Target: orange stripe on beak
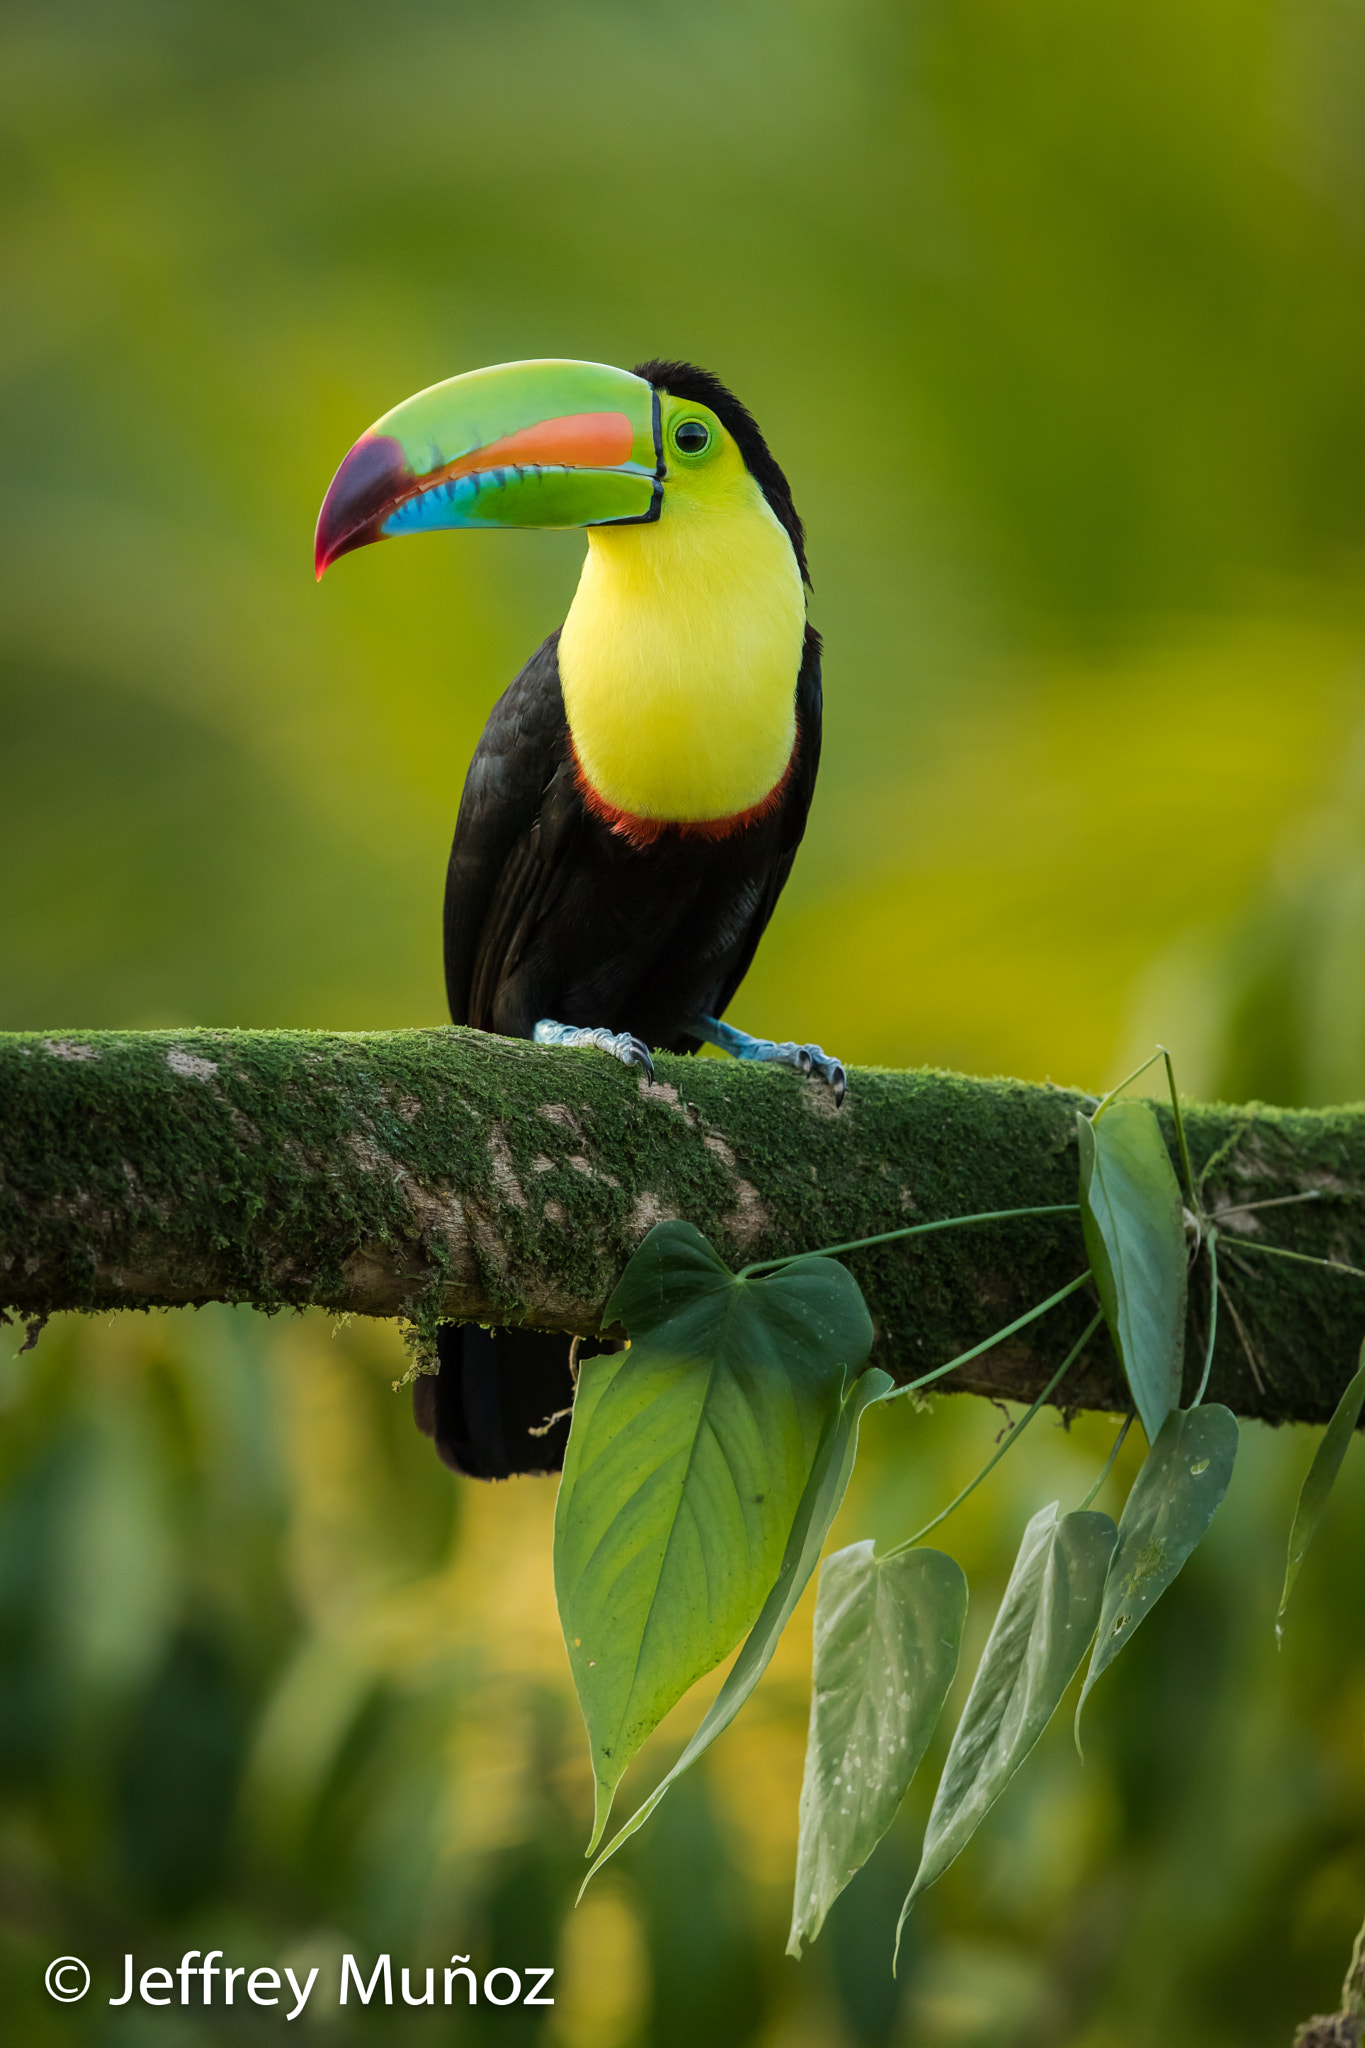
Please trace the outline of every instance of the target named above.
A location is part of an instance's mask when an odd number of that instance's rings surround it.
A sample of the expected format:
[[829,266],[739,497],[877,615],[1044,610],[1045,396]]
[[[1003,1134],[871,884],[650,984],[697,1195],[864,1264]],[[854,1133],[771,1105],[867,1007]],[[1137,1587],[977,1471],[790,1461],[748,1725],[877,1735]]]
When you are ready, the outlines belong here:
[[611,468],[631,460],[635,433],[631,421],[621,412],[573,414],[544,420],[488,443],[421,478],[421,488],[478,471],[507,467],[549,466]]

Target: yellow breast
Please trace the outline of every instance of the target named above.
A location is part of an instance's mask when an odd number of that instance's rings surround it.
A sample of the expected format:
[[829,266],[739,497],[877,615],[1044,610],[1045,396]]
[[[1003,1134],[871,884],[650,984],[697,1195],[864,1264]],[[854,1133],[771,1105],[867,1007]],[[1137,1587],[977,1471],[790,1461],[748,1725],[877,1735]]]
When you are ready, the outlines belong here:
[[575,749],[584,775],[606,804],[637,817],[681,823],[729,818],[762,802],[785,773],[795,741],[795,686],[805,630],[804,592],[790,541],[736,452],[726,474],[709,480],[704,502],[665,487],[662,515],[653,524],[589,529],[589,554],[559,642],[560,679]]

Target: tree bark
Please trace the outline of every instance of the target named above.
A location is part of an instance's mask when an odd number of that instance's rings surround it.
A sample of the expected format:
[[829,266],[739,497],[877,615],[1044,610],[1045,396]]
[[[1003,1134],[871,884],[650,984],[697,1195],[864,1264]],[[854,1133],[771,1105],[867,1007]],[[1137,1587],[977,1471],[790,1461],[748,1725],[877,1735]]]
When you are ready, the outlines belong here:
[[[701,1229],[733,1266],[938,1218],[1077,1199],[1076,1113],[1094,1100],[1071,1090],[928,1071],[854,1071],[842,1110],[823,1087],[786,1072],[709,1059],[659,1058],[655,1085],[595,1053],[545,1049],[460,1029],[379,1034],[207,1031],[0,1035],[0,1305],[21,1317],[227,1301],[410,1318],[428,1332],[437,1320],[466,1319],[592,1333],[621,1269],[653,1222],[681,1215]],[[1186,1121],[1196,1171],[1207,1169],[1206,1203],[1220,1218],[1224,1294],[1210,1394],[1248,1417],[1324,1421],[1352,1372],[1365,1323],[1365,1280],[1238,1250],[1239,1237],[1365,1267],[1365,1108],[1296,1112],[1258,1106],[1189,1108]],[[848,1255],[877,1325],[876,1359],[904,1382],[969,1348],[1086,1269],[1078,1218],[1065,1214],[950,1230]],[[1033,1397],[1093,1312],[1089,1289],[939,1384],[1018,1400]],[[1128,1406],[1117,1360],[1101,1335],[1074,1367],[1058,1397],[1068,1408]],[[1207,1337],[1207,1263],[1192,1282],[1188,1384]],[[1235,1207],[1315,1188],[1321,1199],[1277,1209],[1236,1212]]]

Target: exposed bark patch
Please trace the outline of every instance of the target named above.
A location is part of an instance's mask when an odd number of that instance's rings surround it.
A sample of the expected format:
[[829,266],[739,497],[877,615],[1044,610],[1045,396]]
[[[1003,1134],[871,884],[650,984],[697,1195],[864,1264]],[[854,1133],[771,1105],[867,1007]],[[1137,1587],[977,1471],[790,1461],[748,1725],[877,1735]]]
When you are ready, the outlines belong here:
[[218,1072],[217,1062],[195,1056],[177,1048],[171,1048],[166,1054],[166,1062],[171,1071],[182,1078],[193,1078],[206,1081],[212,1079]]
[[823,1081],[803,1078],[802,1083],[803,1106],[809,1114],[822,1120],[828,1120],[850,1113],[849,1100],[852,1093],[852,1085],[842,1105],[836,1101],[834,1089]]
[[1239,1238],[1263,1238],[1266,1234],[1264,1225],[1259,1215],[1238,1208],[1234,1202],[1224,1206],[1220,1204],[1213,1211],[1213,1220],[1230,1240],[1235,1242]]
[[752,1249],[770,1230],[773,1222],[771,1211],[756,1188],[746,1180],[738,1178],[735,1185],[736,1204],[722,1219],[725,1235],[733,1244],[745,1250]]
[[492,1166],[493,1185],[498,1193],[515,1207],[523,1210],[527,1208],[527,1200],[516,1174],[515,1167],[503,1124],[497,1121],[490,1129],[488,1135],[488,1148]]
[[584,1155],[576,1154],[569,1157],[565,1163],[575,1171],[606,1186],[618,1189],[621,1185],[619,1178],[594,1165]]
[[557,1124],[571,1132],[575,1137],[582,1139],[583,1132],[578,1119],[566,1104],[557,1102],[537,1104],[535,1113],[548,1121]]
[[634,1199],[630,1212],[629,1229],[631,1235],[638,1240],[659,1222],[675,1219],[677,1212],[665,1205],[655,1193],[642,1190]]

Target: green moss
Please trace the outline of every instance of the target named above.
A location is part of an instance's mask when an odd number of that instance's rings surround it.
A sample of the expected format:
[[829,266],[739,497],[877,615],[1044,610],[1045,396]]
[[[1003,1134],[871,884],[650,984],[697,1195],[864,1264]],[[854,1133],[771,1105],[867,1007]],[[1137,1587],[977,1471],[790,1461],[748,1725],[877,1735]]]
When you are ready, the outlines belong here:
[[[346,1035],[294,1032],[145,1032],[0,1036],[0,1302],[27,1314],[212,1299],[357,1308],[356,1258],[405,1272],[388,1306],[412,1319],[419,1353],[443,1314],[589,1328],[650,1220],[686,1215],[736,1264],[952,1214],[1076,1199],[1075,1109],[1086,1099],[1059,1089],[925,1071],[856,1071],[843,1109],[796,1075],[713,1060],[660,1059],[656,1090],[593,1052],[554,1052],[465,1030]],[[1084,1269],[1079,1224],[1069,1217],[973,1227],[850,1255],[878,1323],[878,1358],[906,1378],[980,1339]],[[1265,1384],[1260,1390],[1230,1313],[1221,1314],[1214,1391],[1244,1412],[1323,1419],[1350,1371],[1365,1323],[1365,1284],[1228,1249],[1223,1271]],[[1290,1112],[1254,1107],[1191,1109],[1187,1123],[1196,1167],[1219,1153],[1209,1199],[1242,1199],[1328,1184],[1331,1200],[1266,1213],[1265,1237],[1293,1248],[1364,1264],[1365,1111]],[[991,1354],[970,1383],[1009,1392],[1037,1391],[1047,1364],[1089,1319],[1082,1294],[1021,1341]],[[1070,1382],[1074,1405],[1122,1405],[1122,1386],[1107,1346],[1095,1345]],[[1190,1351],[1202,1348],[1206,1290],[1195,1282]]]

